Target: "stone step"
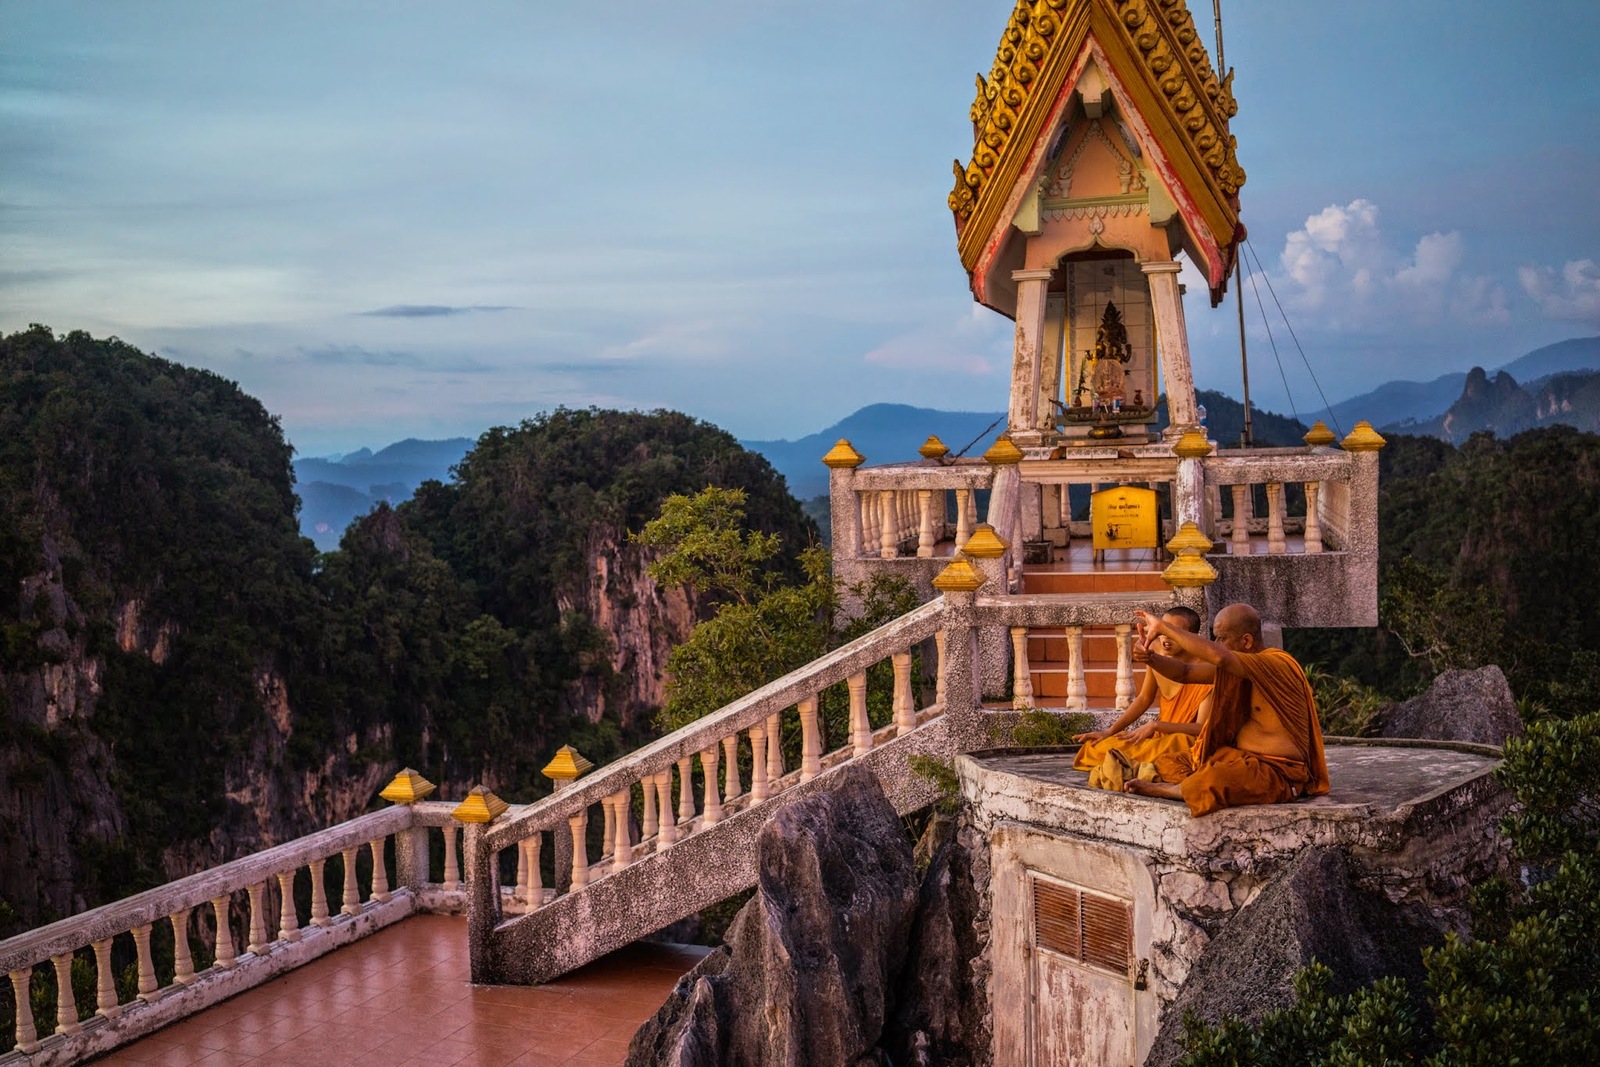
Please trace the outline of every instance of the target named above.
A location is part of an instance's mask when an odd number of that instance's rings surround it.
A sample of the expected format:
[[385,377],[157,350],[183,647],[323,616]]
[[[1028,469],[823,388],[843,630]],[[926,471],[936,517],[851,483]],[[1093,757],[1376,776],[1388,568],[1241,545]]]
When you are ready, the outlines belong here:
[[[1069,673],[1064,667],[1060,669],[1030,669],[1030,678],[1035,696],[1049,698],[1067,696]],[[1086,668],[1084,673],[1086,692],[1091,701],[1098,698],[1114,699],[1116,690],[1116,670],[1113,666],[1109,668]]]

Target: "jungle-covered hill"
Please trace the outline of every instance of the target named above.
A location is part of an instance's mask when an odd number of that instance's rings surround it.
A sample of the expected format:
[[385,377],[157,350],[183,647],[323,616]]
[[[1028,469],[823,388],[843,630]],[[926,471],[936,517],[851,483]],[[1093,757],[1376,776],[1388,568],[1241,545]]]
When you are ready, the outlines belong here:
[[478,781],[513,799],[531,799],[549,786],[536,772],[558,744],[572,741],[598,763],[641,734],[660,700],[660,663],[700,615],[701,605],[656,587],[626,535],[654,515],[663,496],[714,484],[745,489],[752,525],[782,535],[789,562],[816,534],[769,465],[720,430],[682,415],[563,410],[483,435],[451,484],[429,483],[397,510],[382,506],[350,528],[338,550],[321,556],[298,531],[290,449],[275,418],[226,379],[146,355],[121,342],[37,327],[0,338],[0,905],[0,921],[26,927],[359,814],[397,765],[412,764],[454,797]]

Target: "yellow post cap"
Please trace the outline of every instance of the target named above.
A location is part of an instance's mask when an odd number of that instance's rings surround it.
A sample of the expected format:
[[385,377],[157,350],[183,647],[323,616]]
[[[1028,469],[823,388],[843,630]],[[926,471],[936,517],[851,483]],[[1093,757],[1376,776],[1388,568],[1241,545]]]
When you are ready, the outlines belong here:
[[833,447],[822,458],[822,463],[831,468],[854,468],[865,462],[865,457],[852,447],[848,439],[840,438]]
[[410,767],[399,771],[394,778],[378,795],[382,798],[396,804],[408,804],[421,800],[435,791],[436,786]]
[[1002,433],[997,438],[993,445],[984,453],[982,458],[992,465],[1006,465],[1020,462],[1024,457],[1022,452],[1011,440],[1008,433]]
[[485,787],[479,785],[470,790],[466,799],[452,811],[452,817],[461,822],[468,823],[488,823],[508,809],[509,805]]
[[1214,547],[1213,542],[1204,535],[1193,521],[1185,521],[1173,538],[1166,543],[1167,550],[1176,556],[1186,554],[1204,554]]
[[987,579],[969,560],[959,555],[932,580],[933,586],[942,592],[953,592],[958,591],[969,592],[978,590]]
[[1173,452],[1181,458],[1203,458],[1212,452],[1212,446],[1203,432],[1197,429],[1191,428],[1184,433],[1173,446]]
[[976,559],[990,559],[1002,557],[1010,545],[999,537],[991,524],[985,522],[977,525],[962,548],[962,552],[968,557]]
[[1373,429],[1366,419],[1357,422],[1352,430],[1341,443],[1344,450],[1353,452],[1376,451],[1381,449],[1387,444],[1386,440]]
[[949,450],[936,435],[930,435],[918,451],[925,459],[936,460],[948,454]]
[[1208,586],[1218,578],[1218,571],[1200,555],[1195,553],[1186,553],[1181,555],[1162,572],[1162,578],[1168,585],[1179,588],[1191,588]]
[[595,766],[580,754],[576,749],[569,745],[563,745],[556,753],[553,759],[541,770],[545,776],[555,780],[571,782]]
[[1335,435],[1322,420],[1317,420],[1310,429],[1303,437],[1303,441],[1310,447],[1319,447],[1333,444],[1337,439]]

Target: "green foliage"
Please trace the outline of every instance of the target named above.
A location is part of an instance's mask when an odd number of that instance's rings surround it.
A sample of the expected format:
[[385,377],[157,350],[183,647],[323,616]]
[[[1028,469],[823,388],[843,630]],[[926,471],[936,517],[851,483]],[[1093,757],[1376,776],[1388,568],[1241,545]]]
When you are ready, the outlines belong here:
[[960,793],[960,782],[952,761],[924,755],[913,755],[907,758],[908,769],[914,774],[928,781],[937,791],[934,807],[939,814],[952,815],[959,809]]
[[1382,693],[1351,678],[1331,674],[1315,664],[1307,664],[1305,672],[1314,693],[1319,720],[1324,734],[1330,736],[1360,737],[1368,734],[1373,716],[1390,702]]
[[693,496],[673,493],[662,502],[660,514],[629,539],[642,545],[665,550],[645,570],[664,587],[687,587],[703,595],[729,599],[744,606],[762,592],[770,592],[777,576],[763,567],[780,553],[780,536],[744,530],[746,494],[741,490],[708,486]]
[[1074,744],[1075,735],[1093,729],[1094,717],[1086,713],[1071,713],[1062,715],[1033,708],[1020,715],[1011,731],[1011,744],[1022,747],[1039,747],[1062,746]]
[[1447,575],[1418,563],[1414,558],[1405,557],[1384,572],[1379,612],[1386,628],[1395,635],[1408,655],[1423,662],[1432,674],[1451,669],[1470,669],[1505,660],[1505,613],[1483,586],[1463,587],[1451,584]]

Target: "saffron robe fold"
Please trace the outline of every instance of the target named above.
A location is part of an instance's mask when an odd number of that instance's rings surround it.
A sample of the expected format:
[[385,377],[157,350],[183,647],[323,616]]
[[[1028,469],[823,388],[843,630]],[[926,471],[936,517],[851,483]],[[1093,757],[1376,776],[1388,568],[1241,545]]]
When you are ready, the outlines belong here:
[[[1203,815],[1223,807],[1282,802],[1299,796],[1327,794],[1330,784],[1313,693],[1300,665],[1288,653],[1271,648],[1238,655],[1239,675],[1219,668],[1214,685],[1212,710],[1191,752],[1155,760],[1159,775],[1164,781],[1177,783],[1193,815]],[[1299,758],[1264,754],[1235,747],[1240,728],[1252,718],[1256,726],[1287,739]]]
[[[1161,733],[1137,743],[1116,735],[1080,746],[1073,765],[1075,769],[1089,770],[1099,766],[1112,750],[1121,750],[1134,765],[1143,762],[1155,763],[1159,758],[1187,753],[1196,739],[1192,736],[1180,733]],[[1165,690],[1159,690],[1159,721],[1175,723],[1195,723],[1198,719],[1200,708],[1212,691],[1210,683],[1175,684],[1170,698]]]

